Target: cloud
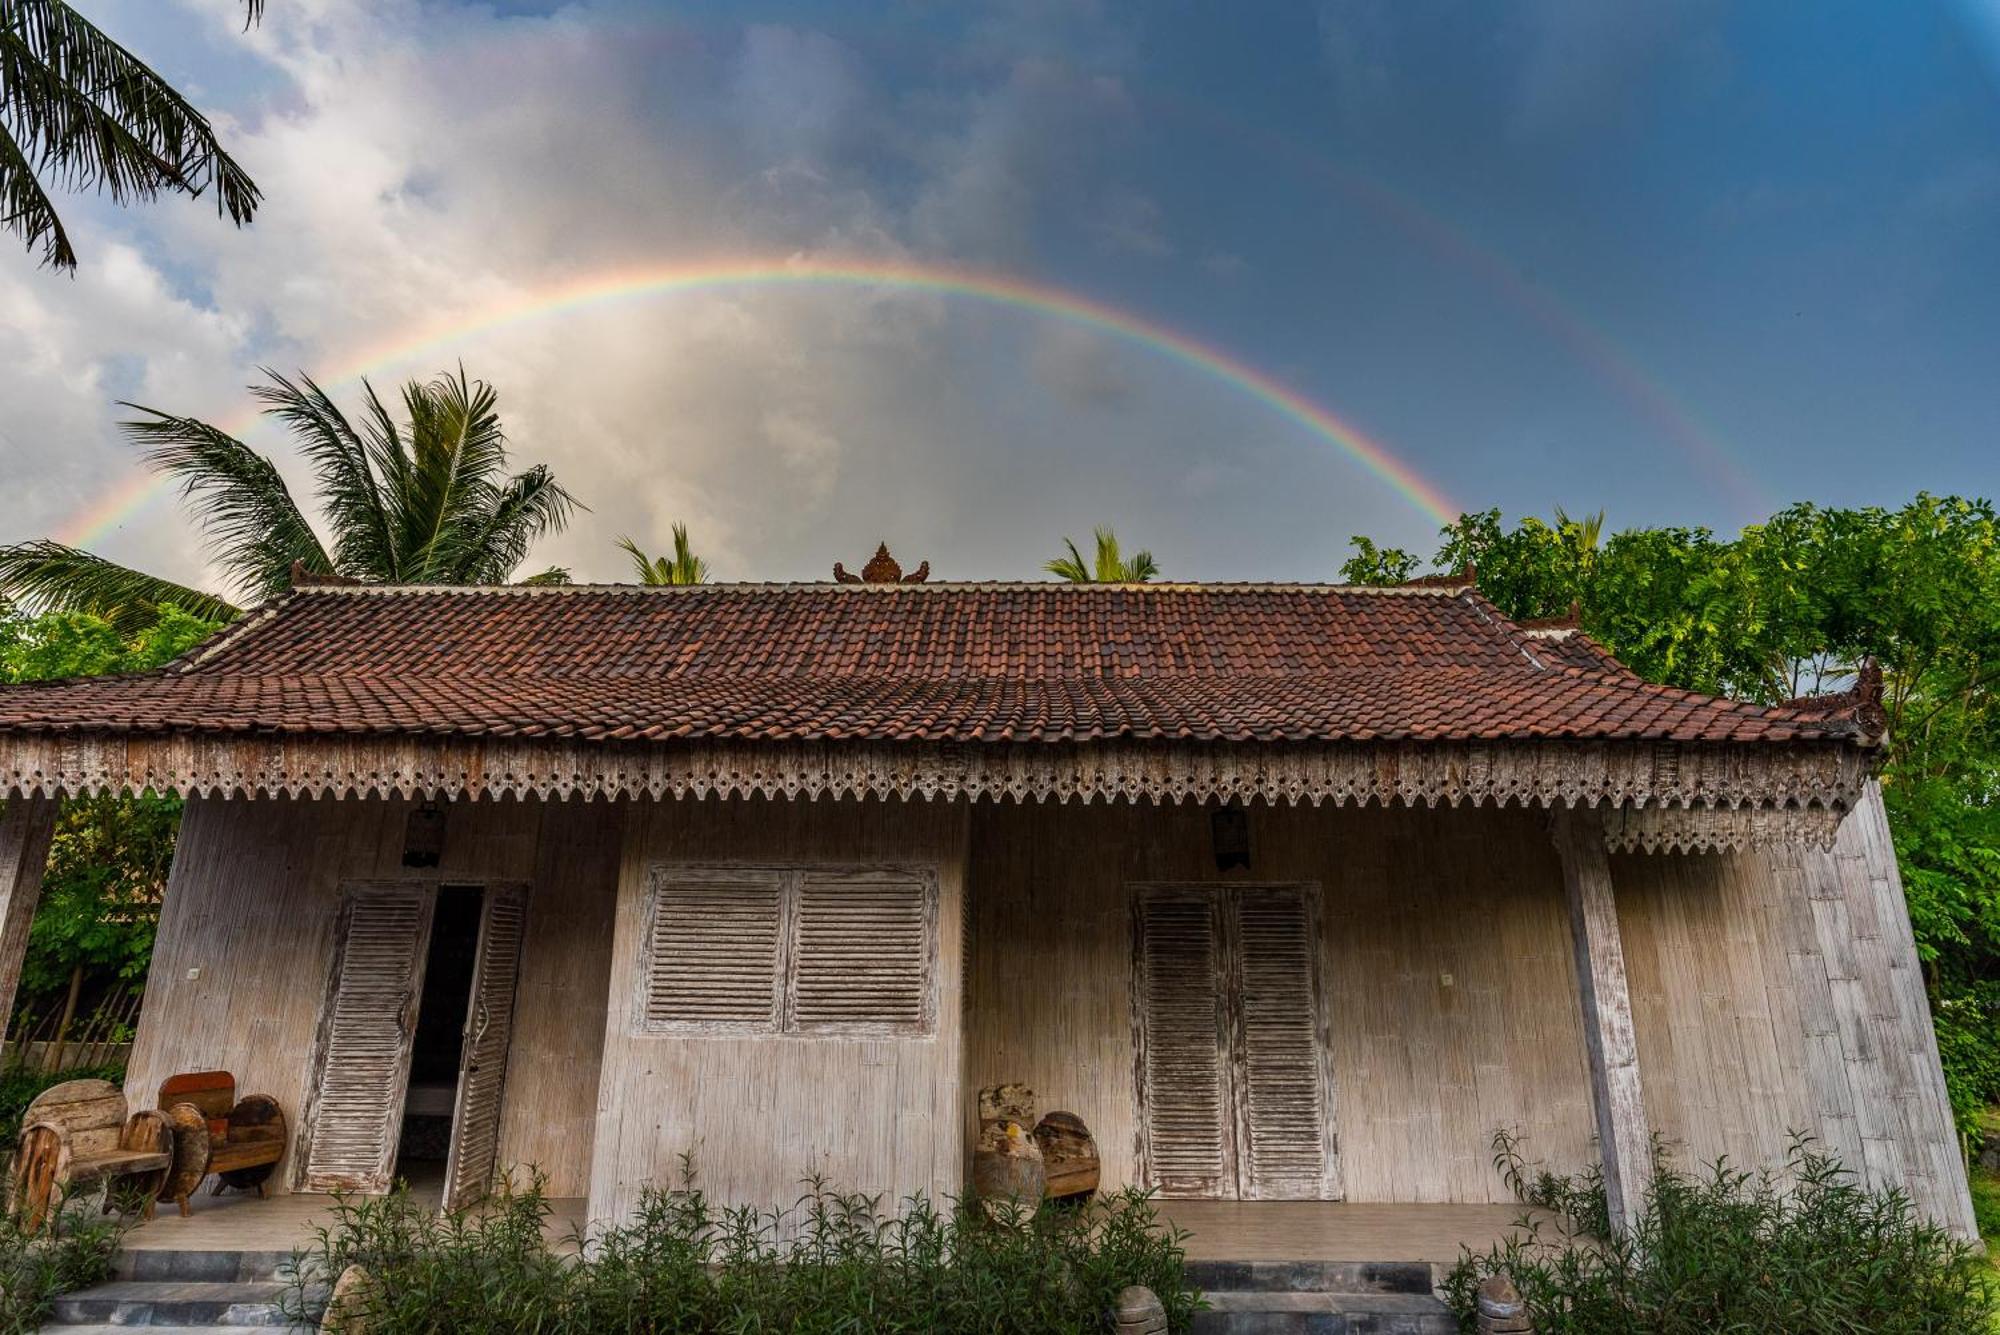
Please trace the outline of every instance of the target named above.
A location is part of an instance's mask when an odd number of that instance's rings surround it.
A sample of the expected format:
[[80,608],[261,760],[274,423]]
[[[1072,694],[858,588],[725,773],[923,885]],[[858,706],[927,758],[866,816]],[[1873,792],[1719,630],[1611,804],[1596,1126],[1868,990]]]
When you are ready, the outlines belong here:
[[1119,351],[1093,331],[1072,326],[1058,326],[1045,330],[1033,343],[1030,363],[1037,382],[1064,401],[1082,408],[1101,409],[1126,405],[1134,396],[1134,385]]
[[[1127,349],[1044,318],[900,288],[758,285],[619,295],[617,276],[721,256],[857,255],[1033,269],[1053,231],[1125,253],[1173,258],[1169,217],[1121,171],[1120,151],[1138,126],[1130,97],[1104,16],[1073,19],[1090,43],[1014,43],[1006,24],[987,31],[973,68],[888,75],[881,55],[803,26],[685,27],[648,6],[570,4],[541,15],[405,0],[294,0],[245,35],[235,0],[126,6],[116,24],[132,40],[195,23],[242,68],[213,108],[219,128],[267,193],[254,226],[237,231],[183,201],[123,212],[86,200],[74,210],[92,257],[76,281],[0,261],[0,451],[17,483],[0,497],[0,535],[40,536],[135,472],[111,428],[114,397],[130,397],[237,428],[253,422],[244,388],[262,364],[319,375],[349,405],[365,372],[380,389],[457,364],[497,384],[517,465],[547,461],[591,510],[530,558],[590,577],[625,577],[617,534],[660,548],[681,519],[722,578],[822,577],[833,559],[863,560],[879,538],[958,576],[1031,572],[1046,553],[1049,491],[1067,490],[1065,522],[1082,531],[1109,495],[1157,547],[1168,546],[1175,491],[1164,484],[1133,500],[1119,473],[1204,451],[1236,416],[1270,425],[1258,406],[1204,384],[1165,394]],[[104,552],[185,579],[209,579],[189,533],[158,508],[101,543]],[[300,495],[310,480],[274,429],[255,426],[249,439],[274,452]],[[581,280],[606,280],[611,295],[577,309],[550,301]],[[1088,444],[1097,474],[1065,473]]]

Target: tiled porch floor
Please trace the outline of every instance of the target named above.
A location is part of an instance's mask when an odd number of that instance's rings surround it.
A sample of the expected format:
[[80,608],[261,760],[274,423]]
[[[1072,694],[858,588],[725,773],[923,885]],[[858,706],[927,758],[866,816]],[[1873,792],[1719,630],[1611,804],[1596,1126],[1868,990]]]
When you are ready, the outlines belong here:
[[[1523,1207],[1513,1205],[1381,1204],[1278,1202],[1162,1201],[1162,1215],[1192,1234],[1187,1244],[1190,1259],[1262,1261],[1293,1260],[1454,1262],[1464,1245],[1483,1250],[1521,1218]],[[125,1246],[133,1249],[286,1251],[311,1244],[314,1230],[331,1218],[327,1196],[290,1193],[262,1201],[253,1195],[230,1193],[218,1198],[204,1194],[193,1199],[191,1217],[181,1218],[171,1202],[163,1202],[157,1217],[129,1234]],[[583,1217],[585,1202],[579,1198],[556,1199],[548,1230],[552,1240],[570,1237]]]
[[[155,1218],[129,1232],[123,1246],[133,1250],[289,1251],[312,1245],[315,1229],[328,1223],[332,1216],[330,1197],[317,1194],[281,1194],[264,1201],[249,1193],[228,1192],[219,1197],[207,1195],[205,1186],[202,1194],[190,1199],[191,1214],[184,1219],[171,1201],[161,1201]],[[572,1234],[583,1216],[585,1203],[582,1198],[552,1199],[554,1210],[545,1232],[558,1242]],[[435,1188],[414,1192],[435,1202],[439,1197]]]
[[1315,1202],[1174,1201],[1160,1202],[1161,1214],[1192,1234],[1185,1245],[1192,1260],[1418,1262],[1449,1265],[1457,1260],[1464,1245],[1483,1251],[1518,1222],[1527,1208],[1512,1204],[1494,1205]]

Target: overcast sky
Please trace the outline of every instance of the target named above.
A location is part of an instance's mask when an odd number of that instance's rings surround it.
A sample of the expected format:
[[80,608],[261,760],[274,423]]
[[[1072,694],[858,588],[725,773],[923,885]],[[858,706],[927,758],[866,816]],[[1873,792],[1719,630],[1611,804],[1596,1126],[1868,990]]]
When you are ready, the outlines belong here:
[[[685,520],[720,578],[824,578],[836,558],[858,566],[879,538],[946,578],[1028,576],[1070,535],[1107,522],[1179,578],[1331,578],[1356,531],[1430,550],[1435,521],[1342,449],[1233,381],[1130,338],[1056,315],[889,286],[728,285],[596,303],[458,336],[427,338],[586,280],[719,258],[955,265],[1021,277],[1219,349],[1365,431],[1460,507],[1608,512],[1610,525],[1705,524],[1728,532],[1790,500],[1896,504],[1920,489],[1993,495],[2000,469],[2000,4],[1331,0],[1325,3],[714,4],[271,0],[263,26],[245,35],[238,0],[81,0],[80,7],[198,100],[268,196],[253,226],[236,232],[203,199],[118,211],[88,198],[64,203],[83,267],[70,279],[0,247],[0,539],[67,534],[140,471],[114,427],[123,398],[244,428],[247,384],[262,364],[337,379],[368,361],[379,386],[457,362],[497,384],[517,462],[549,462],[591,511],[536,555],[590,578],[626,578],[616,535],[659,546]],[[190,580],[210,577],[171,498],[156,498],[90,539],[101,553]],[[288,462],[282,436],[251,426],[245,438]]]

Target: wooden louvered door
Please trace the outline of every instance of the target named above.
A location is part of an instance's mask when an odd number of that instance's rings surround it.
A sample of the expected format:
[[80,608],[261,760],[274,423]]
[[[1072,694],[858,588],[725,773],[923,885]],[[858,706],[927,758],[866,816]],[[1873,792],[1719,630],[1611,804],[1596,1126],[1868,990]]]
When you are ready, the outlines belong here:
[[1150,1183],[1166,1195],[1252,1199],[1335,1199],[1339,1194],[1327,1024],[1320,1002],[1316,897],[1310,886],[1142,886],[1135,901],[1135,990],[1142,1155]]
[[527,895],[523,888],[494,886],[485,890],[456,1092],[443,1205],[450,1210],[483,1199],[492,1183],[496,1168],[503,1090],[512,1032],[518,975],[527,917]]
[[1226,1019],[1219,982],[1222,962],[1217,929],[1217,898],[1198,889],[1142,890],[1136,905],[1136,1001],[1140,1119],[1149,1184],[1166,1196],[1213,1197],[1234,1195],[1235,1165],[1230,1066],[1226,1059]]
[[398,884],[354,887],[348,890],[341,916],[336,964],[318,1035],[316,1077],[305,1122],[310,1132],[299,1183],[307,1192],[344,1189],[374,1192],[388,1189],[403,1113],[418,1005],[435,898],[433,886]]

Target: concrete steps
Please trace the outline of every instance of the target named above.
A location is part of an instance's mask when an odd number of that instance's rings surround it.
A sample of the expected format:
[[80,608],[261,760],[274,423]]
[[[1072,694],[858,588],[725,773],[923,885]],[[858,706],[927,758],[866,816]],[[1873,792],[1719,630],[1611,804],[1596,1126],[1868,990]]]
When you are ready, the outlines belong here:
[[1203,1290],[1209,1307],[1194,1318],[1195,1335],[1455,1335],[1459,1327],[1444,1304],[1433,1295],[1433,1267],[1425,1263],[1290,1262],[1219,1262],[1189,1262],[1188,1278]]
[[[57,1298],[51,1320],[42,1330],[68,1333],[139,1328],[193,1333],[252,1328],[283,1328],[294,1324],[285,1316],[284,1301],[288,1286],[283,1273],[290,1260],[290,1253],[268,1252],[130,1250],[119,1253],[111,1281]],[[308,1296],[315,1309],[323,1303],[324,1287],[316,1285]]]

